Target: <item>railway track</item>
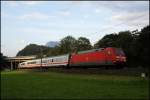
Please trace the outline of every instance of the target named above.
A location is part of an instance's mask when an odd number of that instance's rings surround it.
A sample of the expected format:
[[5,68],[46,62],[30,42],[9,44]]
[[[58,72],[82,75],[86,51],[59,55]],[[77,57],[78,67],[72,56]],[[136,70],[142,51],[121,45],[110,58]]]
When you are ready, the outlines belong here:
[[115,75],[121,75],[136,76],[140,76],[142,72],[143,73],[144,71],[144,73],[148,73],[148,70],[143,68],[129,68],[125,67],[121,69],[114,69],[98,68],[78,68],[80,67],[76,68],[68,68],[70,69],[66,68],[61,68],[63,67],[59,68],[53,67],[54,68],[50,67],[52,68],[38,68],[34,69],[36,68],[24,69],[16,69],[20,71],[25,71],[40,72],[54,72],[61,73],[76,74],[100,74]]

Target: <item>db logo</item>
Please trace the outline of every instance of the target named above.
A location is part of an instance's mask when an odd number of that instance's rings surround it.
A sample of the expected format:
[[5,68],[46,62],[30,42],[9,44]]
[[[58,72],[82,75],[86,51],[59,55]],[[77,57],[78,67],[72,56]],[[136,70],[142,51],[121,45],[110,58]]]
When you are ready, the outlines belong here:
[[87,62],[89,58],[87,56],[86,58]]

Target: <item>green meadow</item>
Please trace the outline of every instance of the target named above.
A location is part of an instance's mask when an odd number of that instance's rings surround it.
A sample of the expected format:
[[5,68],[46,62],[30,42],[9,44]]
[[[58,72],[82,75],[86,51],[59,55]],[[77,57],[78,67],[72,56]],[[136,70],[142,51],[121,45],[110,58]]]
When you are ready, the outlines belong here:
[[77,74],[67,73],[53,72],[49,71],[45,72],[23,71],[4,71],[2,72],[1,73],[1,99],[141,99],[141,100],[145,99],[149,99],[148,80],[149,79],[142,78],[139,76],[116,75],[98,74],[85,74],[75,73]]

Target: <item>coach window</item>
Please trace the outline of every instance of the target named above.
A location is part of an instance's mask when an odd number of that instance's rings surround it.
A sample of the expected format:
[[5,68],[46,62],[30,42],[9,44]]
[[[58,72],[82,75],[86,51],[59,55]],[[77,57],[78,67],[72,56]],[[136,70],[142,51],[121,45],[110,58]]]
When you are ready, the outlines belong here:
[[44,60],[41,62],[46,63],[47,63],[47,60]]
[[20,64],[23,65],[25,65],[25,63]]
[[35,64],[37,62],[28,62],[28,64]]
[[57,62],[58,60],[58,58],[55,58],[54,61]]

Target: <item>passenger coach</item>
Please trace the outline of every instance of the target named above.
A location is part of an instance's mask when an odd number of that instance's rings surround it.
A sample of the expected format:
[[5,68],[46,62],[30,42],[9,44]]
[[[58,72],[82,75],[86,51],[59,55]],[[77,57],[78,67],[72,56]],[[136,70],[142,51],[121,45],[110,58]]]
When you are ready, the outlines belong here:
[[23,62],[19,64],[19,68],[33,68],[42,67],[40,66],[45,67],[54,67],[67,66],[68,64],[69,59],[69,55],[67,54],[65,55],[58,56],[52,57],[42,58],[42,60],[40,59],[33,60],[25,62]]

